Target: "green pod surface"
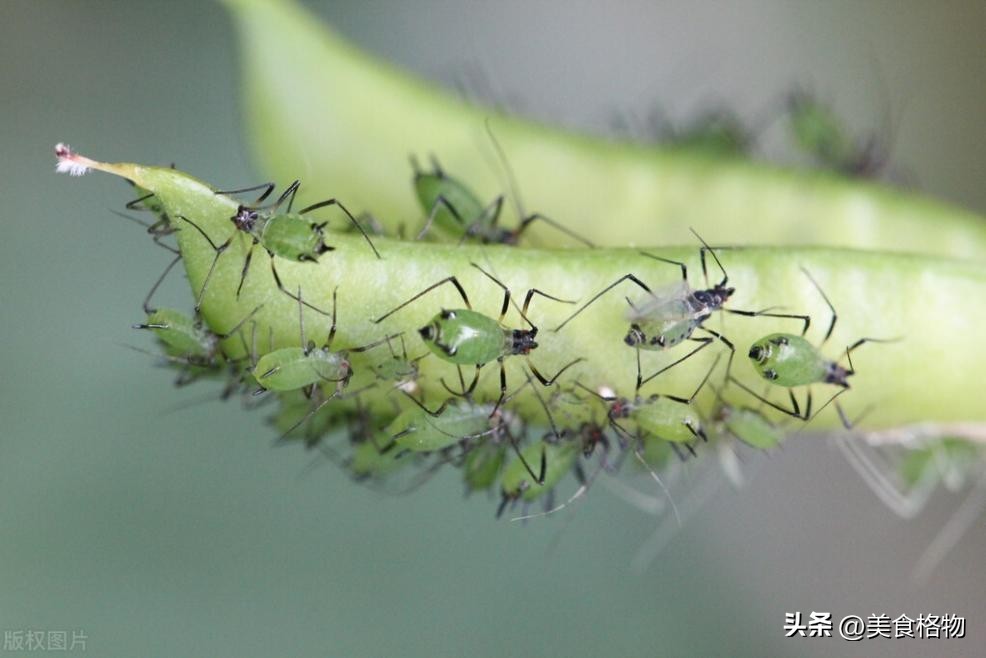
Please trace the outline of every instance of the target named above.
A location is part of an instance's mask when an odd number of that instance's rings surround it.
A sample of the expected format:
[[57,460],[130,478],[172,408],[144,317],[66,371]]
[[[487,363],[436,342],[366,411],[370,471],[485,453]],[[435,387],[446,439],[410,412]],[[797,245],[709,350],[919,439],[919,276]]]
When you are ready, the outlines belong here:
[[[986,224],[980,216],[929,199],[867,182],[849,181],[836,174],[790,171],[684,149],[657,149],[577,135],[522,119],[496,117],[489,122],[514,171],[527,203],[598,245],[690,243],[689,225],[718,244],[813,244],[986,258]],[[469,182],[480,199],[491,199],[505,191],[501,174],[487,163],[492,150],[484,123],[492,112],[466,103],[357,49],[291,0],[226,0],[240,38],[247,136],[263,169],[275,178],[290,180],[305,162],[307,190],[328,190],[356,208],[370,210],[394,232],[401,221],[422,215],[413,185],[380,185],[380,181],[406,181],[408,154],[435,153],[449,171]],[[539,225],[530,231],[545,239],[558,238]]]
[[[863,424],[867,428],[887,428],[913,423],[986,422],[978,381],[986,368],[986,350],[980,349],[982,327],[986,326],[986,264],[900,254],[813,248],[735,248],[719,252],[736,292],[728,305],[741,310],[780,306],[815,317],[808,339],[819,340],[830,312],[801,268],[809,269],[839,311],[839,322],[823,353],[834,360],[858,337],[901,337],[897,343],[866,345],[854,352],[852,389],[839,399],[851,417],[873,404]],[[362,345],[404,331],[411,353],[422,349],[414,330],[433,318],[435,306],[453,308],[462,302],[450,285],[429,294],[429,303],[414,304],[376,325],[372,319],[401,304],[428,284],[454,274],[469,292],[475,310],[496,317],[503,297],[470,262],[479,262],[515,291],[538,287],[566,299],[586,300],[604,284],[631,272],[656,288],[681,278],[679,270],[628,249],[563,250],[517,249],[500,246],[421,244],[377,238],[382,261],[375,258],[359,235],[332,234],[336,250],[311,263],[277,262],[286,290],[304,289],[304,299],[325,309],[338,286],[339,304],[355,310],[340,320],[337,340],[344,345]],[[542,372],[555,372],[575,358],[585,358],[554,385],[564,391],[576,381],[594,390],[607,387],[619,396],[632,396],[636,374],[635,351],[625,344],[627,303],[618,293],[602,298],[560,331],[552,331],[571,310],[566,304],[533,305],[530,320],[542,328],[529,361]],[[262,348],[298,347],[297,302],[278,290],[267,266],[255,268],[237,300],[236,289],[250,236],[241,233],[217,261],[200,313],[211,328],[232,326],[253,310]],[[229,221],[236,204],[200,181],[172,169],[126,164],[104,164],[73,155],[70,165],[104,170],[133,180],[156,194],[172,217],[189,215],[217,242],[237,231]],[[733,365],[733,375],[752,388],[763,383],[743,355],[751,342],[773,331],[791,330],[791,320],[748,318],[715,313],[705,324],[728,336],[740,351]],[[643,388],[644,398],[654,392],[687,397],[701,381],[720,347],[719,343],[670,370]],[[176,234],[192,290],[200,290],[215,253],[198,232],[182,230]],[[439,380],[455,378],[455,366],[435,358],[421,360],[419,385],[426,400],[448,396]],[[509,408],[529,420],[544,419],[543,407],[533,395],[537,382],[514,393]],[[493,365],[484,369],[473,398],[481,404],[499,398],[499,378]],[[641,354],[644,376],[684,355],[680,348]],[[694,287],[699,270],[697,248],[647,250],[690,265]],[[511,393],[525,382],[523,356],[504,360]],[[309,335],[327,335],[329,318],[312,312],[305,320]],[[835,412],[828,409],[812,422],[812,429],[841,426]],[[353,370],[373,378],[366,353],[351,353]],[[240,340],[227,339],[223,346],[231,358],[247,356]],[[368,404],[386,400],[387,386],[366,392]],[[582,419],[576,406],[566,422],[576,427],[592,410],[584,404]],[[730,387],[726,402],[743,404],[751,401]],[[697,409],[711,409],[712,390],[700,394]],[[511,309],[504,323],[520,323],[515,309]],[[266,253],[254,256],[265,266]]]

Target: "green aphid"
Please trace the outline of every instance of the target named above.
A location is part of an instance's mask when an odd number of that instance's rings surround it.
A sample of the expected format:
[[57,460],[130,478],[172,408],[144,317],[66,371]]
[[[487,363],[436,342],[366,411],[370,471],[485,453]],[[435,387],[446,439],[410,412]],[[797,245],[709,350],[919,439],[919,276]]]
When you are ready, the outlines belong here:
[[467,493],[488,490],[494,485],[499,476],[506,458],[507,448],[506,444],[486,441],[470,449],[463,464],[463,476],[467,489]]
[[641,443],[656,440],[677,444],[684,444],[690,448],[691,442],[696,439],[707,440],[702,420],[692,403],[699,394],[718,364],[720,356],[716,358],[703,379],[690,397],[686,398],[667,394],[655,394],[645,398],[640,395],[640,359],[638,350],[637,357],[638,382],[634,398],[619,397],[608,391],[604,393],[594,391],[578,383],[579,387],[607,403],[607,415],[610,425],[623,439],[636,447]]
[[[774,313],[768,309],[755,311],[733,309],[724,307],[736,289],[728,285],[729,276],[714,250],[693,229],[692,233],[701,241],[700,260],[704,278],[708,286],[706,255],[710,253],[723,275],[719,282],[704,289],[695,289],[689,286],[687,264],[644,252],[643,256],[677,266],[682,274],[682,280],[663,290],[654,291],[632,273],[626,274],[604,288],[552,330],[558,332],[591,305],[625,281],[629,281],[646,292],[647,297],[635,304],[630,302],[631,308],[627,316],[630,326],[624,340],[627,345],[638,350],[661,351],[670,349],[688,340],[699,343],[698,347],[654,373],[638,381],[638,387],[688,359],[718,340],[730,350],[726,374],[730,371],[735,345],[721,333],[704,326],[705,321],[716,311],[750,317],[771,317],[801,320],[807,329],[809,318],[803,315]],[[699,329],[708,335],[697,338],[692,335]]]
[[336,332],[337,317],[336,308],[337,290],[333,291],[331,324],[327,338],[322,347],[316,347],[313,341],[306,341],[303,318],[303,301],[300,289],[297,298],[299,305],[299,328],[303,347],[295,346],[276,349],[260,357],[252,369],[252,374],[263,389],[282,392],[303,389],[311,389],[324,383],[334,383],[338,394],[347,385],[354,372],[348,357],[350,353],[368,351],[395,336],[389,336],[363,346],[333,351],[332,346]]
[[[775,385],[787,388],[792,407],[788,409],[770,401],[740,382],[731,380],[749,393],[778,411],[802,420],[813,419],[811,388],[807,390],[805,407],[803,411],[792,389],[796,387],[817,384],[830,384],[840,388],[816,413],[823,409],[837,397],[850,388],[849,377],[855,374],[850,353],[867,342],[891,342],[896,339],[861,338],[845,349],[844,355],[849,365],[845,366],[824,356],[820,349],[833,333],[837,320],[837,314],[834,307],[822,289],[808,271],[801,269],[818,291],[831,311],[831,318],[827,331],[818,346],[812,345],[804,336],[782,333],[774,333],[759,339],[751,345],[748,355],[755,371],[763,378]],[[844,425],[849,429],[853,425],[845,415],[840,405],[836,401],[835,406]]]
[[744,407],[737,407],[724,403],[720,403],[713,412],[712,419],[715,429],[715,433],[720,436],[729,436],[741,441],[755,448],[766,450],[777,447],[784,439],[784,433],[772,423],[759,411]]
[[[322,207],[335,206],[341,209],[355,228],[359,230],[379,260],[380,256],[368,235],[345,206],[335,199],[330,199],[313,204],[297,212],[292,212],[293,203],[301,182],[296,180],[269,206],[239,205],[236,212],[230,219],[236,230],[222,243],[217,245],[196,222],[183,215],[179,217],[198,231],[208,242],[216,254],[197,296],[196,308],[200,306],[208,284],[218,260],[230,245],[237,235],[244,234],[251,236],[252,243],[246,254],[236,293],[238,299],[249,270],[255,247],[259,245],[267,252],[271,260],[271,270],[276,284],[283,293],[295,297],[283,287],[275,265],[275,256],[294,262],[316,262],[321,255],[335,248],[325,244],[324,229],[328,222],[312,218],[306,214]],[[226,195],[263,189],[257,203],[266,199],[274,188],[274,183],[266,183],[261,185],[237,190],[219,191],[215,193]],[[286,212],[277,212],[286,203]]]
[[146,317],[144,322],[132,326],[137,329],[148,330],[153,333],[163,348],[167,357],[174,363],[190,366],[189,374],[198,368],[220,370],[227,360],[222,352],[222,341],[232,337],[251,318],[260,310],[261,306],[257,307],[224,334],[211,331],[199,317],[193,318],[178,310],[167,308],[155,308],[150,301],[165,278],[181,258],[177,257],[172,260],[152,286],[142,304]]
[[707,111],[683,125],[675,125],[662,110],[656,109],[648,115],[648,123],[651,131],[658,141],[672,147],[717,157],[743,156],[749,153],[753,144],[752,131],[745,126],[735,113],[725,109],[716,109]]
[[[500,480],[502,500],[497,512],[498,518],[510,503],[519,500],[526,502],[535,501],[553,489],[574,466],[580,453],[580,447],[577,442],[566,440],[551,443],[543,440],[527,446],[521,450],[517,458],[508,463],[504,469]],[[529,464],[536,462],[541,459],[543,476],[539,479],[532,476]]]
[[413,395],[418,391],[419,364],[420,360],[428,356],[430,352],[414,358],[408,358],[406,346],[402,332],[398,337],[401,344],[401,351],[399,355],[394,351],[389,336],[386,341],[390,354],[390,358],[384,358],[373,363],[370,367],[377,379],[391,383],[393,387]]
[[[516,245],[525,231],[537,220],[553,227],[589,247],[595,247],[592,243],[554,220],[540,213],[525,214],[517,200],[517,210],[521,220],[515,229],[500,227],[499,222],[505,199],[504,195],[499,195],[486,204],[463,182],[446,174],[436,158],[432,156],[432,171],[423,171],[415,158],[410,159],[414,172],[412,183],[420,206],[427,215],[427,219],[416,239],[421,239],[434,227],[445,238],[461,242],[471,238],[485,244]],[[516,187],[513,182],[513,175],[501,147],[487,126],[488,132],[498,155],[508,174],[512,189]],[[512,195],[517,199],[517,192],[515,188]]]
[[[504,284],[475,263],[469,263],[505,291],[498,320],[473,310],[465,290],[454,275],[434,283],[393,309],[372,321],[379,323],[446,283],[453,284],[465,304],[466,309],[443,309],[427,324],[418,330],[428,349],[443,360],[457,365],[475,365],[476,371],[470,386],[459,394],[467,397],[475,389],[482,365],[496,361],[500,369],[500,397],[495,408],[499,408],[506,396],[507,385],[503,360],[510,356],[527,355],[538,346],[536,339],[539,329],[528,319],[527,312],[534,293],[561,303],[574,303],[554,297],[534,288],[528,290],[520,314],[531,329],[506,329],[501,324],[510,304],[511,292]],[[543,386],[551,386],[564,371],[584,359],[578,358],[563,366],[552,378],[546,378],[527,360],[530,370]]]
[[331,325],[325,342],[322,347],[316,347],[314,342],[306,340],[304,328],[304,307],[316,308],[304,303],[300,286],[297,295],[290,295],[298,301],[300,342],[304,347],[292,346],[273,350],[256,360],[251,373],[263,390],[282,392],[302,390],[308,398],[322,390],[323,384],[334,384],[334,392],[320,401],[302,418],[282,434],[279,440],[284,440],[290,433],[313,417],[332,400],[340,398],[354,373],[349,357],[350,353],[367,351],[396,336],[387,336],[364,346],[335,351],[331,348],[336,334],[337,318],[337,290],[333,290]]
[[442,450],[466,440],[480,439],[505,430],[512,416],[504,411],[495,409],[493,404],[477,404],[465,399],[448,399],[435,410],[430,410],[411,396],[406,396],[416,404],[403,410],[386,429],[394,445],[401,450],[416,452],[433,452]]
[[851,177],[874,177],[887,163],[889,155],[888,140],[873,136],[859,143],[847,135],[843,123],[829,106],[803,90],[798,90],[789,97],[787,105],[787,115],[791,134],[797,147],[822,167]]

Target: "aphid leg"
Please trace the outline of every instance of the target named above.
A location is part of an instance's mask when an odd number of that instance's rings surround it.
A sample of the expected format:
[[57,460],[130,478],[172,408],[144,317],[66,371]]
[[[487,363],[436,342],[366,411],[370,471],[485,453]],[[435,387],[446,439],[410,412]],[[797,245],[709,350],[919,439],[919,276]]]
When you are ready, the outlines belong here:
[[196,302],[194,308],[197,313],[200,310],[205,291],[215,269],[218,260],[232,242],[235,232],[224,242],[217,246],[203,229],[195,223],[183,215],[179,215],[180,218],[195,228],[207,241],[214,250],[215,255],[204,280],[199,292],[196,297]]
[[554,504],[554,490],[551,491],[546,498],[545,509],[541,513],[526,514],[516,517],[510,519],[511,522],[524,521],[535,518],[540,518],[548,516],[562,510],[582,497],[588,490],[602,468],[597,468],[590,477],[587,478],[582,468],[580,463],[576,462],[574,469],[574,473],[579,486],[573,494],[564,502],[556,506]]
[[228,190],[219,190],[215,191],[215,195],[222,195],[227,196],[260,190],[264,190],[254,202],[254,204],[258,204],[264,201],[271,193],[275,187],[275,183],[271,182],[268,182],[257,185],[238,189]]
[[645,252],[640,252],[641,255],[656,260],[677,266],[680,268],[682,275],[682,280],[687,284],[688,279],[687,276],[687,267],[685,263]]
[[152,314],[156,309],[150,306],[150,301],[165,278],[168,274],[179,261],[182,257],[178,255],[169,263],[163,272],[154,283],[144,299],[142,307],[146,314]]
[[465,227],[465,223],[458,211],[443,195],[439,195],[433,203],[427,219],[424,225],[415,238],[415,241],[421,240],[427,233],[430,229],[439,210],[443,207],[448,210],[455,220]]
[[337,199],[334,198],[319,202],[302,209],[299,213],[303,215],[309,212],[323,207],[332,206],[336,206],[343,211],[353,225],[360,233],[364,238],[377,258],[381,259],[380,255],[368,234],[348,209],[340,202]]
[[285,288],[275,266],[275,258],[273,254],[270,254],[270,258],[271,270],[274,281],[279,290],[288,297],[303,304],[306,307],[326,317],[331,317],[331,314],[317,307],[306,301],[299,299],[299,297]]
[[[703,337],[701,338],[690,338],[687,340],[700,343],[700,345],[682,357],[663,367],[647,377],[641,380],[639,370],[638,373],[638,382],[637,389],[666,371],[672,368],[693,356],[713,343],[715,339],[711,337]],[[638,356],[639,361],[639,346],[637,346]]]
[[563,373],[571,367],[586,359],[579,357],[566,364],[551,377],[547,378],[538,371],[535,366],[528,361],[528,366],[530,370],[542,385],[546,387],[552,386]]
[[154,193],[149,193],[137,198],[130,201],[125,204],[125,208],[129,210],[142,211],[148,210],[140,205],[146,201],[154,197]]
[[445,382],[444,378],[440,378],[440,383],[450,394],[460,397],[469,398],[474,391],[478,383],[479,378],[482,365],[478,364],[475,367],[475,374],[468,388],[465,385],[464,380],[462,377],[461,368],[457,365],[460,380],[461,392],[453,391]]
[[379,323],[388,317],[417,300],[428,293],[442,285],[447,283],[451,283],[459,293],[463,300],[467,308],[471,310],[472,308],[465,291],[455,276],[450,276],[431,285],[380,317],[372,320],[373,323]]
[[[837,314],[833,305],[824,291],[807,269],[801,266],[801,270],[813,285],[822,297],[831,312],[831,319],[829,325],[823,338],[819,345],[820,348],[830,337],[834,330],[837,320]],[[807,331],[807,323],[805,329]]]
[[786,314],[769,312],[769,309],[765,309],[756,311],[750,311],[734,309],[722,307],[721,310],[728,313],[748,317],[770,317],[788,319],[797,319],[803,321],[802,337],[806,334],[809,328],[811,319],[809,315],[795,314]]
[[271,212],[276,212],[285,201],[288,203],[286,212],[290,214],[297,191],[300,187],[300,180],[296,180],[291,183],[273,204],[269,208]]
[[897,342],[902,339],[897,337],[888,339],[882,339],[867,337],[865,337],[858,340],[846,349],[845,356],[848,362],[849,366],[848,374],[855,374],[855,370],[851,358],[851,353],[866,343],[890,343]]
[[523,305],[520,311],[522,318],[528,323],[531,328],[536,330],[537,328],[530,320],[527,315],[528,310],[534,294],[537,294],[548,299],[558,302],[568,304],[572,304],[576,303],[575,300],[568,300],[555,297],[544,292],[536,288],[531,288],[526,293]]
[[633,274],[628,273],[618,279],[603,289],[595,295],[587,302],[552,330],[554,332],[560,331],[565,325],[577,316],[593,303],[605,294],[624,281],[629,280],[645,291],[649,294],[653,295],[652,290]]
[[726,377],[729,377],[735,353],[735,345],[722,334],[703,326],[699,327],[699,328],[716,338],[726,346],[729,350],[729,354],[726,369]]
[[594,243],[560,223],[540,213],[535,213],[525,217],[517,228],[512,234],[512,243],[516,243],[532,223],[539,220],[561,232],[573,239],[591,248],[597,247]]
[[[810,419],[811,401],[812,401],[810,388],[806,396],[807,402],[806,410],[803,414],[792,389],[788,389],[789,398],[792,404],[792,408],[788,409],[760,394],[750,388],[730,375],[727,377],[728,381],[732,382],[764,404],[776,410],[799,420],[806,421]],[[843,389],[839,392],[843,392],[849,389]]]
[[433,417],[438,417],[442,415],[448,406],[452,403],[453,399],[451,398],[446,399],[437,409],[433,411],[428,409],[423,403],[407,393],[402,391],[403,394],[424,412]]
[[724,287],[728,282],[728,275],[725,269],[717,255],[714,248],[710,247],[706,241],[691,227],[690,230],[701,243],[703,245],[700,249],[700,260],[703,273],[703,277],[708,287],[708,279],[706,257],[706,253],[710,253],[723,275],[723,277],[716,287]]
[[245,280],[251,264],[254,251],[258,242],[254,236],[253,241],[246,254],[239,281],[237,286],[235,298],[239,299]]
[[239,321],[230,329],[226,332],[220,333],[215,333],[215,336],[221,340],[224,340],[229,338],[236,334],[249,320],[259,312],[264,305],[260,304],[247,314],[244,318]]
[[480,234],[485,241],[486,236],[482,236],[482,232],[487,221],[489,222],[489,227],[494,228],[497,226],[502,209],[504,199],[503,195],[499,195],[488,204],[472,222],[467,226],[465,231],[458,243],[460,245],[464,243],[467,238]]

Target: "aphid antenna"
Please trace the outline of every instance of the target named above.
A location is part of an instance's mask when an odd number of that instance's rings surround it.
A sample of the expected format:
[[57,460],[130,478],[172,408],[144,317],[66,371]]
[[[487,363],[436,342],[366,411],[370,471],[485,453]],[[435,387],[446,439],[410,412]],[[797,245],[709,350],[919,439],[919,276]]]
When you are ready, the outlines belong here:
[[657,474],[641,453],[639,445],[635,445],[633,449],[633,453],[635,457],[648,472],[657,484],[667,499],[674,518],[679,529],[682,525],[681,517],[670,491],[663,481]]
[[[380,254],[369,235],[356,218],[344,205],[335,198],[331,198],[308,206],[299,211],[301,215],[320,208],[331,206],[335,206],[342,210],[352,224],[364,238],[378,260],[382,259]],[[288,212],[290,212],[290,203]]]
[[373,323],[377,324],[429,293],[443,284],[450,283],[456,288],[467,308],[471,310],[472,308],[467,295],[464,289],[455,276],[449,276],[427,287],[387,313],[375,319],[370,319]]
[[254,202],[254,206],[261,203],[272,193],[276,186],[275,182],[268,182],[257,185],[243,188],[228,190],[216,190],[214,194],[218,195],[229,196],[241,193],[264,190]]
[[[145,313],[149,315],[158,310],[150,306],[150,302],[159,287],[170,272],[181,259],[181,255],[176,255],[174,259],[168,264],[160,276],[156,280],[143,300],[142,307]],[[148,328],[141,325],[134,325],[134,328]]]
[[303,425],[316,415],[330,402],[334,399],[338,399],[343,400],[355,397],[366,391],[376,387],[376,381],[359,389],[344,394],[338,387],[333,393],[320,402],[302,418],[279,436],[273,443],[273,447],[285,445],[288,441],[287,437],[295,430]]
[[[551,226],[570,237],[590,248],[595,248],[595,244],[557,221],[540,213],[527,214],[522,199],[514,171],[501,144],[494,134],[491,125],[490,120],[487,116],[484,122],[486,131],[492,143],[498,159],[506,175],[509,194],[513,200],[519,223],[518,227],[512,232],[513,240],[517,241],[532,223],[539,220]],[[491,225],[495,226],[499,218],[499,209],[497,209],[491,220]]]
[[[560,324],[550,331],[557,332],[601,297],[624,281],[629,280],[641,288],[652,297],[655,295],[651,289],[632,273],[627,273],[609,285],[599,292],[574,312]],[[660,260],[665,260],[656,256]]]
[[[832,303],[820,285],[807,269],[802,266],[799,268],[809,280],[821,296],[830,310],[831,314],[831,320],[822,340],[819,344],[819,348],[829,339],[833,332],[838,318],[837,313]],[[807,332],[807,324],[805,330],[802,335]]]
[[700,257],[701,265],[706,286],[709,285],[706,260],[706,252],[710,253],[723,275],[722,280],[715,286],[719,288],[723,287],[727,284],[729,277],[714,248],[710,247],[706,241],[696,232],[694,228],[690,227],[689,229],[701,243],[703,245],[700,249]]

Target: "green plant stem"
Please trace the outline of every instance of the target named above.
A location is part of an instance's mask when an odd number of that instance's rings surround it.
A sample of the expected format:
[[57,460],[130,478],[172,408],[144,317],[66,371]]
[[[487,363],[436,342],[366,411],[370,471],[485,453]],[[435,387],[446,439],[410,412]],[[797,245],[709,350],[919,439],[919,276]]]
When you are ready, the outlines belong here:
[[[779,305],[791,312],[808,312],[814,320],[809,337],[819,338],[828,322],[828,310],[799,268],[806,267],[824,288],[839,311],[839,323],[826,352],[834,358],[859,336],[902,338],[897,343],[867,345],[854,354],[853,388],[840,399],[852,415],[872,405],[865,427],[880,428],[919,422],[985,422],[986,414],[977,380],[986,369],[986,351],[980,348],[981,327],[986,326],[986,306],[979,301],[986,282],[986,266],[977,263],[889,253],[872,253],[821,248],[742,248],[719,252],[737,291],[729,306],[749,310]],[[494,272],[520,297],[531,286],[560,297],[585,301],[606,284],[631,271],[654,288],[679,280],[678,268],[642,257],[635,249],[547,250],[425,244],[376,239],[383,260],[377,260],[359,235],[331,233],[328,242],[337,248],[314,263],[294,263],[278,259],[277,267],[289,291],[302,290],[305,300],[327,310],[333,289],[338,288],[339,324],[336,348],[359,345],[402,331],[413,355],[425,352],[416,331],[442,308],[461,308],[462,302],[448,285],[379,325],[371,321],[434,282],[455,274],[466,289],[476,310],[496,316],[503,293],[468,265],[473,260]],[[590,388],[609,387],[621,395],[632,396],[635,371],[634,352],[621,341],[627,330],[625,294],[640,299],[640,292],[629,285],[594,305],[560,332],[551,331],[574,307],[538,299],[529,315],[542,329],[530,358],[542,372],[552,372],[576,356],[587,359],[563,380],[566,388],[574,378]],[[201,314],[215,331],[224,332],[259,304],[256,335],[261,337],[261,350],[299,343],[297,304],[275,288],[267,255],[259,247],[239,301],[234,294],[250,239],[239,233],[219,260],[205,296]],[[166,168],[90,163],[95,167],[127,178],[155,193],[179,228],[178,241],[193,292],[199,291],[215,254],[203,237],[178,218],[190,217],[218,244],[236,232],[230,221],[237,203],[184,173]],[[735,374],[750,386],[761,387],[744,354],[751,341],[775,330],[798,331],[797,322],[758,318],[716,317],[707,322],[737,343]],[[688,395],[707,369],[716,347],[661,376],[642,391]],[[439,376],[455,382],[455,368],[433,357],[423,360],[421,386],[431,401],[448,397],[438,383]],[[652,250],[690,264],[692,285],[701,286],[696,248]],[[599,421],[603,407],[590,401],[554,412],[567,424],[590,412]],[[643,353],[645,375],[683,354],[684,346],[664,353]],[[529,388],[517,395],[516,407],[531,418],[544,415]],[[308,311],[305,321],[308,337],[325,336],[329,323],[326,317]],[[480,389],[482,399],[496,399],[496,364],[485,367]],[[507,359],[511,389],[523,382],[522,356]],[[839,424],[831,409],[811,425],[819,429]],[[357,373],[369,360],[387,355],[352,355]],[[231,338],[226,345],[232,354],[243,353],[243,341]],[[515,328],[524,326],[513,309],[504,321]],[[819,386],[816,395],[821,402],[830,387]],[[734,390],[734,401],[751,401]],[[386,396],[386,387],[368,395]],[[774,400],[786,401],[776,390]]]

